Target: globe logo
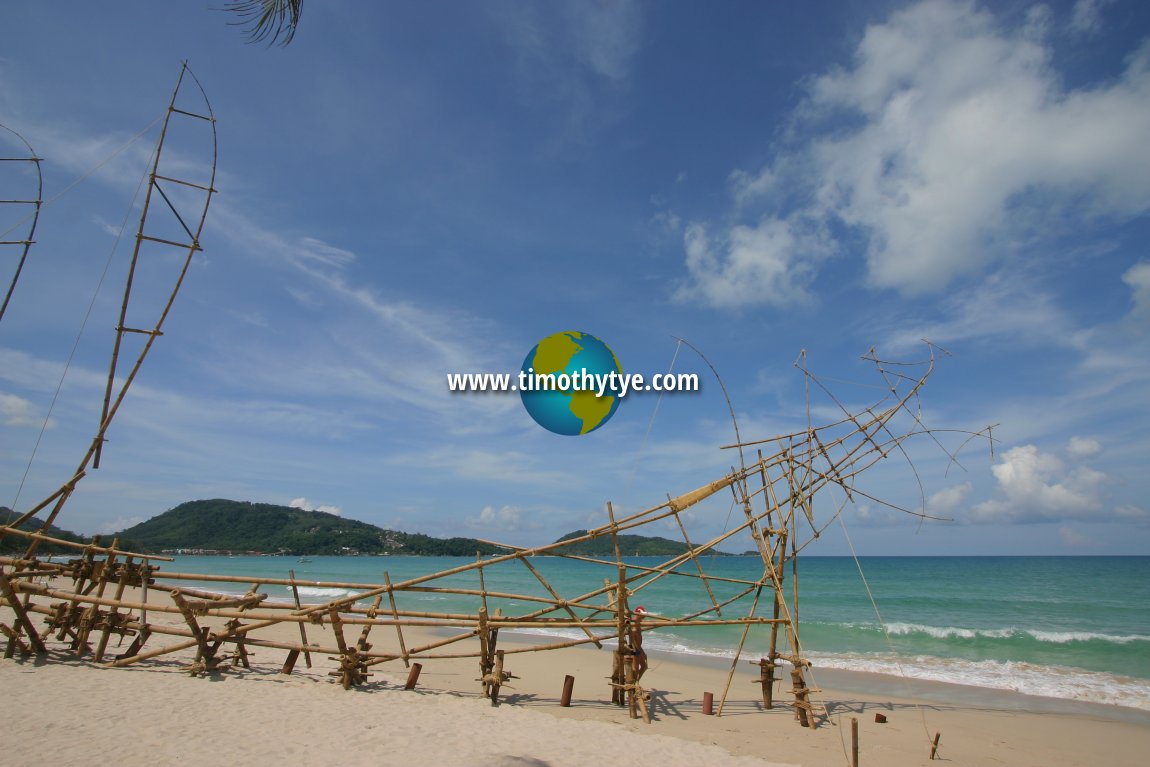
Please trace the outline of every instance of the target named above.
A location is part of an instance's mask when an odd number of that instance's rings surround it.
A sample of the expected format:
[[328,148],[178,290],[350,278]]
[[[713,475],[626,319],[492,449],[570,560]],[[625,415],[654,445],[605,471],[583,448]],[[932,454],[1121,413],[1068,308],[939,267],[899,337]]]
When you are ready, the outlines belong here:
[[528,354],[523,362],[520,391],[522,402],[529,415],[542,427],[556,434],[571,436],[586,434],[599,428],[611,418],[618,408],[622,368],[613,351],[600,339],[590,334],[576,331],[565,331],[544,338]]

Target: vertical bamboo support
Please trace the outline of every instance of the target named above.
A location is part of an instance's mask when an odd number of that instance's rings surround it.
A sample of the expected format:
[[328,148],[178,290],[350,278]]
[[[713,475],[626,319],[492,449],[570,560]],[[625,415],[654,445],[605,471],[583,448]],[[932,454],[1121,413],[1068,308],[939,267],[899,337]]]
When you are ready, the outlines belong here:
[[21,640],[17,631],[0,622],[0,633],[3,633],[8,639],[4,655],[4,659],[10,659],[14,656],[16,649],[20,650],[22,658],[27,658],[31,653],[31,649]]
[[192,675],[199,675],[216,671],[218,665],[213,652],[207,643],[207,628],[201,628],[197,622],[193,612],[177,588],[170,591],[171,598],[179,609],[194,637],[198,650],[195,661],[189,670]]
[[630,667],[629,659],[626,652],[627,640],[626,630],[627,616],[626,569],[621,563],[618,567],[618,580],[616,586],[615,602],[617,646],[613,659],[612,687],[613,691],[612,698],[613,703],[620,706],[624,705],[625,694],[622,686],[626,684],[626,668]]
[[[118,607],[112,606],[105,617],[105,622],[102,632],[94,657],[95,662],[101,663],[112,631],[119,619]],[[127,557],[121,571],[121,576],[118,581],[115,596],[116,601],[121,599],[126,588],[133,562],[133,557]]]
[[141,602],[145,607],[141,608],[140,617],[141,630],[138,638],[143,637],[141,644],[146,641],[147,625],[147,611],[146,606],[148,602],[148,590],[151,573],[151,568],[148,564],[148,558],[142,559],[143,565],[141,592]]
[[26,611],[9,579],[4,573],[0,571],[0,589],[7,600],[16,617],[16,622],[24,629],[29,642],[38,654],[47,654],[47,649],[43,643],[34,625],[28,616]]
[[[357,649],[361,652],[369,652],[372,646],[367,641],[373,624],[367,623],[364,625],[357,643]],[[377,612],[382,600],[382,595],[377,594],[374,599],[372,605],[367,614],[368,618],[375,619],[379,613]]]
[[387,571],[384,571],[384,578],[392,614],[394,620],[402,659],[406,667],[410,667],[409,655],[406,648],[398,612],[393,588]]
[[[304,623],[301,621],[297,623],[303,648],[303,652],[307,669],[312,667],[311,655],[307,648],[309,644]],[[298,589],[295,578],[294,569],[289,569],[290,587],[292,591],[294,603],[297,610],[301,608],[301,602]],[[294,658],[292,662],[292,667],[294,667]],[[290,667],[289,671],[284,673],[290,673]]]
[[851,723],[851,767],[858,767],[859,759],[859,736],[858,719],[852,716]]
[[803,727],[810,727],[812,723],[811,709],[809,701],[809,694],[803,674],[801,666],[796,666],[791,672],[795,702],[795,717]]
[[346,690],[363,683],[369,674],[356,648],[347,645],[343,632],[343,623],[337,607],[331,606],[329,616],[340,655],[337,659],[341,665],[338,670],[329,672],[329,676],[338,677],[342,686]]
[[776,662],[777,656],[773,654],[769,653],[767,658],[761,658],[757,661],[751,661],[752,665],[756,665],[760,667],[760,678],[758,682],[762,688],[762,695],[764,710],[770,710],[773,706],[773,690],[775,678],[774,672],[778,664]]
[[491,629],[486,608],[482,606],[479,611],[477,632],[480,642],[480,654],[479,661],[484,697],[491,697],[493,701],[497,698],[497,694],[499,683],[495,679],[501,679],[503,651],[497,651],[498,629]]
[[617,579],[613,602],[616,622],[617,644],[613,659],[613,665],[611,678],[612,694],[612,704],[623,706],[625,697],[622,687],[625,682],[624,666],[627,662],[625,651],[625,634],[627,613],[626,570],[621,558],[616,519],[614,515],[612,502],[607,501],[607,509],[617,569]]
[[630,662],[630,659],[625,657],[623,661],[623,692],[625,696],[630,718],[634,719],[638,718],[638,701],[635,691],[636,684],[634,664]]
[[497,650],[495,654],[495,661],[493,675],[493,679],[489,691],[489,697],[493,706],[498,705],[498,698],[501,685],[505,678],[504,666],[505,654],[505,650]]

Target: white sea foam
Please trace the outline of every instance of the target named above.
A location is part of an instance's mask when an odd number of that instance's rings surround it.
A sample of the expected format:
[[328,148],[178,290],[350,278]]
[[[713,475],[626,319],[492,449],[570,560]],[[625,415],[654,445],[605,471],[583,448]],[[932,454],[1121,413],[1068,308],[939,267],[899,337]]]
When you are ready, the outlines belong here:
[[[1012,661],[946,659],[923,655],[900,657],[887,653],[834,654],[811,653],[810,657],[816,667],[832,668],[1018,692],[1022,694],[1085,701],[1150,710],[1150,681],[1085,670]],[[648,634],[644,645],[651,650],[727,659],[734,658],[734,649],[688,645],[683,637],[662,631]],[[575,629],[540,629],[520,629],[517,632],[565,639],[585,639],[586,635]],[[614,640],[609,640],[604,645],[614,646]],[[1013,633],[1013,629],[1004,631],[1003,636]]]
[[1095,702],[1150,710],[1150,682],[1129,677],[1055,666],[1047,666],[1015,661],[975,661],[919,656],[900,658],[887,654],[857,655],[812,653],[812,659],[816,667],[835,668],[1018,692],[1023,694]]
[[1026,632],[1039,641],[1063,644],[1078,641],[1088,641],[1097,640],[1123,644],[1139,641],[1150,642],[1150,636],[1136,635],[1115,635],[1093,632],[1061,632],[1032,631]]
[[297,587],[301,599],[308,598],[308,599],[317,598],[323,601],[328,601],[360,593],[356,590],[345,589],[337,588],[327,588],[303,586]]
[[[1004,639],[1014,637],[1028,637],[1036,641],[1060,644],[1073,642],[1100,641],[1124,644],[1139,641],[1150,642],[1150,636],[1138,635],[1115,635],[1097,632],[1081,631],[1056,631],[1026,630],[1013,627],[998,629],[973,629],[958,627],[943,627],[919,624],[894,622],[886,625],[887,633],[892,636],[907,636],[915,634],[923,634],[938,639],[972,639],[981,638]],[[848,628],[864,628],[879,629],[878,625],[861,626],[857,624],[838,624]]]

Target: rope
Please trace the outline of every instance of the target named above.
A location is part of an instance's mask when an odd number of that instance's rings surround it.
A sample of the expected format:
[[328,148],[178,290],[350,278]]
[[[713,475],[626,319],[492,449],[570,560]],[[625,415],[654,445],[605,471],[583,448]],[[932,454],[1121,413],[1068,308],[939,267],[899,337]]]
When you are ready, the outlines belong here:
[[[97,164],[71,182],[61,191],[49,199],[42,201],[41,208],[56,202],[75,187],[87,179],[121,154],[153,128],[159,122],[164,118],[166,112],[161,114],[126,142]],[[5,236],[31,218],[33,214],[29,214],[16,221],[7,229],[0,233],[0,236]]]
[[[839,522],[863,584],[889,649],[893,658],[900,677],[907,678],[900,662],[889,633],[871,589],[867,580],[854,546],[841,515],[839,515]],[[920,704],[915,704],[921,715],[921,719],[927,741],[933,746],[933,739],[926,721],[925,708]]]
[[[637,475],[639,464],[647,446],[663,397],[664,393],[661,389],[652,412],[642,441],[636,453],[623,495],[623,501],[624,509],[629,501],[634,482]],[[668,368],[668,375],[673,373],[682,344],[682,340],[678,339],[671,362]]]

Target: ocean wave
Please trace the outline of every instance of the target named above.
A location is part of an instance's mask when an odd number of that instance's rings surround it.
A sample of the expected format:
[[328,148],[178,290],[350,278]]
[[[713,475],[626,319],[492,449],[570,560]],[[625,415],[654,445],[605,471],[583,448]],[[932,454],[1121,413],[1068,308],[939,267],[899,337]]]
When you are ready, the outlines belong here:
[[[812,652],[808,654],[815,667],[831,668],[1008,691],[1036,696],[1083,701],[1150,710],[1150,681],[1110,674],[1060,666],[1043,665],[1018,661],[948,659],[925,655],[902,657],[887,653],[828,653]],[[652,632],[645,640],[646,649],[689,655],[727,659],[734,659],[734,649],[688,644],[684,638],[667,632]],[[567,640],[585,639],[586,635],[576,629],[516,629],[516,632]],[[611,648],[616,644],[613,639],[602,642]],[[930,627],[941,632],[949,629]]]
[[301,598],[318,598],[324,601],[328,601],[360,593],[358,590],[335,588],[327,588],[303,586],[297,586],[298,592]]
[[1102,641],[1120,644],[1128,644],[1134,642],[1150,642],[1150,636],[1134,635],[1112,635],[1094,632],[1065,632],[1027,631],[1030,636],[1040,641],[1062,644],[1073,642]]
[[[895,622],[886,625],[886,633],[891,636],[905,636],[922,635],[941,640],[956,639],[972,640],[977,639],[1028,639],[1044,643],[1065,644],[1076,642],[1105,642],[1123,645],[1135,642],[1150,642],[1150,636],[1140,635],[1116,635],[1099,632],[1081,631],[1047,631],[1012,627],[996,629],[976,629],[948,626],[943,627],[921,624]],[[881,632],[882,628],[876,624],[844,624],[823,624],[855,630]]]
[[1041,665],[1017,661],[943,659],[927,656],[900,658],[887,654],[826,654],[812,653],[811,658],[816,667],[834,668],[1017,692],[1028,695],[1093,702],[1150,710],[1150,681],[1065,667]]

